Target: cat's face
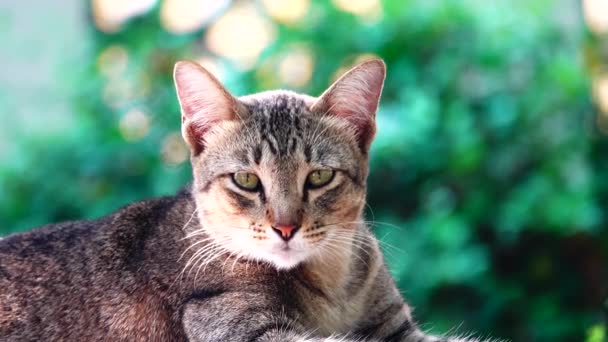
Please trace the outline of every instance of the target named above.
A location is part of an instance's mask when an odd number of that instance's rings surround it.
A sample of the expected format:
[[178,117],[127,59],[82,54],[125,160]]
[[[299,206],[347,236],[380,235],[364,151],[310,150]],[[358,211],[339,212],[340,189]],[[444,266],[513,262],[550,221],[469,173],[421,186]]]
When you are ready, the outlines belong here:
[[197,211],[203,230],[213,243],[204,253],[210,258],[223,253],[252,260],[264,260],[284,269],[293,267],[310,258],[330,258],[340,249],[351,243],[365,203],[365,183],[367,175],[367,152],[375,131],[374,116],[384,77],[384,64],[380,61],[371,61],[354,68],[318,99],[285,91],[272,91],[234,99],[206,70],[188,62],[177,63],[175,77],[182,111],[183,134],[191,148],[194,179],[193,194],[197,204]]

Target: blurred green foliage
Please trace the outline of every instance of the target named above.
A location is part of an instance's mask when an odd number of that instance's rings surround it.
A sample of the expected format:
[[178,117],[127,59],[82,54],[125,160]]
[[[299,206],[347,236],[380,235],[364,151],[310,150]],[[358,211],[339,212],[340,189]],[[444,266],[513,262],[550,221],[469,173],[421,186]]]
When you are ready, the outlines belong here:
[[[83,64],[71,66],[65,81],[78,89],[73,99],[75,127],[54,138],[24,137],[17,142],[18,151],[0,170],[0,233],[7,234],[49,222],[101,216],[120,206],[145,197],[172,193],[192,179],[187,162],[174,165],[163,160],[161,152],[168,136],[179,134],[179,111],[170,77],[175,60],[208,56],[223,69],[223,81],[237,95],[283,86],[277,78],[277,62],[295,46],[304,46],[314,59],[313,78],[298,90],[317,95],[332,81],[332,74],[370,52],[385,59],[389,70],[378,118],[379,134],[373,146],[369,184],[369,218],[382,241],[389,265],[423,328],[442,333],[456,327],[456,332],[472,332],[519,341],[599,341],[605,339],[601,303],[606,294],[608,250],[606,206],[608,202],[608,144],[595,125],[595,109],[592,103],[588,60],[602,43],[586,32],[574,2],[542,0],[487,3],[479,1],[383,0],[381,19],[368,20],[338,9],[330,2],[314,1],[310,13],[297,24],[276,24],[276,40],[264,50],[254,69],[243,71],[228,60],[216,57],[200,42],[205,29],[181,35],[167,33],[159,23],[159,9],[132,20],[117,33],[102,33],[90,22],[91,56]],[[147,114],[146,119],[131,115],[136,124],[147,126],[145,132],[126,132],[118,125],[133,109]],[[112,59],[108,71],[99,63],[105,57]]]

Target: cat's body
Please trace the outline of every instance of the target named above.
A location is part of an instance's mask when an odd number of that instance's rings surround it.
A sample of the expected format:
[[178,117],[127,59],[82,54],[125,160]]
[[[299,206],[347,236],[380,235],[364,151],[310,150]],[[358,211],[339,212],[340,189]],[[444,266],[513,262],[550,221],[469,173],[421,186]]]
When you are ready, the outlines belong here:
[[35,231],[0,239],[0,340],[15,341],[94,340],[127,341],[309,341],[358,339],[392,341],[434,341],[438,339],[423,334],[413,322],[408,308],[387,271],[375,239],[362,219],[366,187],[368,150],[375,132],[374,117],[384,78],[384,63],[374,60],[355,67],[318,99],[280,90],[235,99],[207,71],[191,63],[177,64],[175,78],[182,111],[183,135],[191,149],[194,183],[176,196],[135,203],[101,219],[46,226]]
[[178,228],[185,225],[188,216],[187,209],[193,207],[185,195],[168,198],[134,204],[97,221],[80,221],[46,226],[26,234],[11,236],[0,242],[0,340],[17,341],[89,341],[106,340],[110,341],[131,340],[179,341],[185,339],[179,310],[187,300],[188,282],[171,287],[171,280],[178,280],[179,270],[178,259],[186,241],[180,240],[185,234]]
[[[195,250],[183,253],[190,245],[184,236],[198,228],[198,219],[192,215],[195,207],[189,191],[185,190],[176,196],[135,203],[97,221],[81,221],[46,226],[32,232],[5,238],[0,245],[0,340],[19,341],[65,340],[76,341],[186,341],[185,325],[191,328],[190,336],[202,336],[211,332],[214,322],[232,319],[228,313],[245,316],[228,323],[229,329],[217,329],[214,334],[217,341],[237,341],[246,340],[271,328],[299,324],[298,331],[313,331],[320,336],[351,333],[371,336],[374,331],[388,322],[385,332],[389,335],[409,326],[406,308],[374,249],[367,247],[363,250],[354,247],[356,263],[335,265],[302,265],[292,269],[279,271],[265,263],[248,262],[224,255],[199,269],[183,270]],[[205,321],[197,319],[213,306],[216,313]],[[370,234],[369,243],[361,242],[361,247],[375,242]],[[249,319],[247,330],[239,327]],[[199,313],[197,301],[204,307]]]

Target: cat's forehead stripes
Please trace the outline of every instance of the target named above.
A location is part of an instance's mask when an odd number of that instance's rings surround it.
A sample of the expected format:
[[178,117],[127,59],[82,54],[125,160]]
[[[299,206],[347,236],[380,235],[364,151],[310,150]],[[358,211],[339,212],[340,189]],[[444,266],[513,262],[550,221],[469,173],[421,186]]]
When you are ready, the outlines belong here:
[[199,169],[201,188],[213,181],[217,176],[224,175],[241,170],[249,170],[269,174],[280,184],[279,188],[289,188],[299,170],[303,167],[320,168],[325,167],[340,170],[350,178],[356,186],[361,187],[364,183],[366,174],[361,168],[366,159],[361,153],[351,132],[348,122],[336,116],[324,115],[311,109],[316,100],[312,97],[288,91],[269,91],[239,98],[245,111],[237,120],[221,125],[209,135],[211,139],[204,154],[204,168]]
[[327,118],[312,112],[310,108],[315,99],[306,95],[299,94],[289,91],[268,91],[261,93],[247,96],[239,99],[244,105],[248,112],[243,124],[243,136],[249,136],[253,134],[256,138],[247,140],[248,159],[251,164],[260,165],[264,159],[268,158],[283,171],[290,172],[284,163],[291,163],[293,158],[314,164],[320,164],[330,167],[341,169],[347,173],[349,177],[358,183],[362,182],[353,158],[355,152],[339,133],[327,134],[327,129],[332,130],[331,124]]
[[[268,148],[272,154],[282,156],[293,155],[297,150],[299,145],[302,145],[303,133],[303,126],[304,122],[308,121],[310,114],[309,108],[305,97],[286,91],[273,91],[259,94],[241,99],[250,114],[249,126],[253,126],[258,130],[262,143],[268,144]],[[259,160],[259,154],[254,157],[254,160]]]
[[250,111],[252,113],[262,114],[268,117],[272,117],[273,115],[286,113],[292,115],[300,115],[305,112],[308,112],[308,101],[313,99],[290,91],[278,91],[268,91],[252,95],[241,97],[239,99]]

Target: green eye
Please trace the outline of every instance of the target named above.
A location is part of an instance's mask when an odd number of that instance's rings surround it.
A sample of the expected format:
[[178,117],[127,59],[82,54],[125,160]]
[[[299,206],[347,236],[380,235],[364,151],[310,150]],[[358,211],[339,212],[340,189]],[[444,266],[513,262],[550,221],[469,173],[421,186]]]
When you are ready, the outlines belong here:
[[240,188],[244,190],[250,191],[254,191],[258,190],[260,182],[258,177],[254,174],[246,172],[238,172],[234,173],[232,177],[235,184]]
[[329,169],[325,169],[321,170],[316,170],[310,173],[307,178],[307,185],[311,188],[319,188],[326,185],[333,179],[334,175],[334,171]]

